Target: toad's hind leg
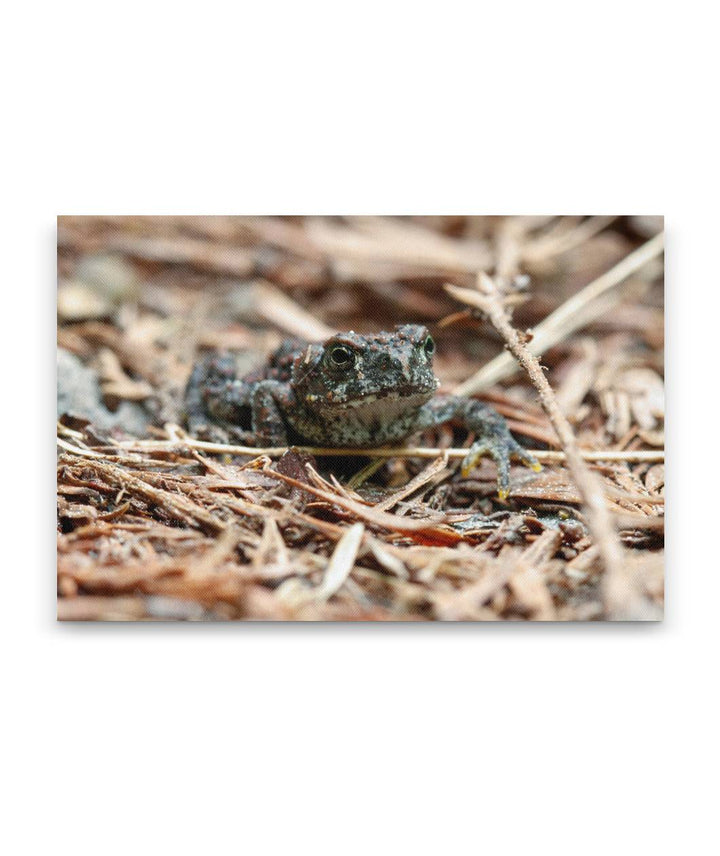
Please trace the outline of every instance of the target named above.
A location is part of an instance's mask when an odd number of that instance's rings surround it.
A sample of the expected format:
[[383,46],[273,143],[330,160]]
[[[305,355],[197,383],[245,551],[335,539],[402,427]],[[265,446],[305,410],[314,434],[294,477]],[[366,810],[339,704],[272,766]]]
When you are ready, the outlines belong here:
[[191,434],[199,438],[222,443],[233,442],[246,443],[252,440],[252,432],[247,430],[251,403],[250,386],[237,378],[234,358],[228,354],[213,354],[203,358],[196,363],[186,386],[184,407],[186,423]]

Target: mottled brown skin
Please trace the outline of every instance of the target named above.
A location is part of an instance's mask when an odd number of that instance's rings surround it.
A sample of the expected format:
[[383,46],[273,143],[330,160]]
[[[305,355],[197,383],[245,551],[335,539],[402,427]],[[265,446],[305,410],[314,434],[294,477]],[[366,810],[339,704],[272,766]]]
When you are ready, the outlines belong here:
[[326,447],[365,448],[399,442],[420,431],[447,422],[458,422],[477,436],[461,467],[465,476],[485,454],[497,461],[499,494],[506,497],[509,489],[509,460],[513,455],[535,470],[541,468],[535,458],[513,439],[503,418],[490,407],[476,400],[435,394],[439,383],[433,372],[434,343],[424,325],[402,325],[391,331],[366,336],[350,332],[337,334],[323,344],[310,344],[297,340],[284,342],[264,367],[240,379],[236,374],[234,360],[230,354],[210,355],[195,365],[186,390],[186,416],[191,433],[221,441],[251,442],[272,447],[299,441]]

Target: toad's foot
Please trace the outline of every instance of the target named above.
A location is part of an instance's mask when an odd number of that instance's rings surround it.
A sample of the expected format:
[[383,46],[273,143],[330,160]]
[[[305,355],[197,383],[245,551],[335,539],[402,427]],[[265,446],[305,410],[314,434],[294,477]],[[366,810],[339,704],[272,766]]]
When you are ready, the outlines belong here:
[[484,436],[472,445],[461,466],[461,472],[464,477],[480,464],[480,459],[484,456],[490,456],[497,464],[498,497],[503,500],[507,498],[510,488],[510,458],[516,458],[535,472],[539,472],[543,468],[534,456],[514,439],[507,430],[496,431]]
[[519,458],[525,465],[538,472],[541,468],[539,461],[513,438],[504,419],[490,406],[477,400],[454,396],[437,396],[422,406],[416,421],[416,428],[432,427],[450,421],[460,421],[466,429],[474,433],[477,439],[462,462],[462,473],[465,477],[478,464],[481,457],[487,454],[495,460],[498,470],[498,492],[501,499],[505,499],[509,492],[509,469],[511,457]]

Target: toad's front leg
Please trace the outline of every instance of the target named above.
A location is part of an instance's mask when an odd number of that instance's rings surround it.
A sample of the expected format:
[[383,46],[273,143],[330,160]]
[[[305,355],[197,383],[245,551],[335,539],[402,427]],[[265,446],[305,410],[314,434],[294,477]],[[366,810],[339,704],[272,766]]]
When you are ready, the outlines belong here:
[[513,438],[504,419],[491,407],[477,400],[450,396],[437,396],[422,407],[417,427],[421,429],[452,421],[461,422],[467,430],[475,433],[476,439],[462,463],[461,473],[465,476],[478,465],[481,457],[485,455],[491,456],[496,463],[498,472],[498,494],[501,499],[506,498],[509,492],[509,474],[510,458],[514,456],[535,471],[539,471],[541,466],[534,456]]
[[206,356],[194,368],[186,389],[185,403],[186,421],[190,431],[193,435],[216,442],[250,442],[273,447],[287,445],[287,434],[283,414],[294,406],[294,395],[288,385],[272,379],[249,382],[236,377],[234,358],[228,354]]
[[249,392],[249,400],[251,411],[252,428],[257,444],[272,447],[287,446],[288,438],[286,425],[283,414],[295,408],[297,403],[294,393],[289,385],[276,380],[267,379],[254,384]]

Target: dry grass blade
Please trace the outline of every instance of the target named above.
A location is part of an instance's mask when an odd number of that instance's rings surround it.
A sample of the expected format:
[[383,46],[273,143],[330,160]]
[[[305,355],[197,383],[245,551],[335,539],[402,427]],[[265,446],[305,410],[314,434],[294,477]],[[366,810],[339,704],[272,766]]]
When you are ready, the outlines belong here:
[[322,580],[315,592],[316,599],[326,600],[338,591],[352,571],[365,530],[363,523],[356,523],[349,528],[338,542],[333,552]]

